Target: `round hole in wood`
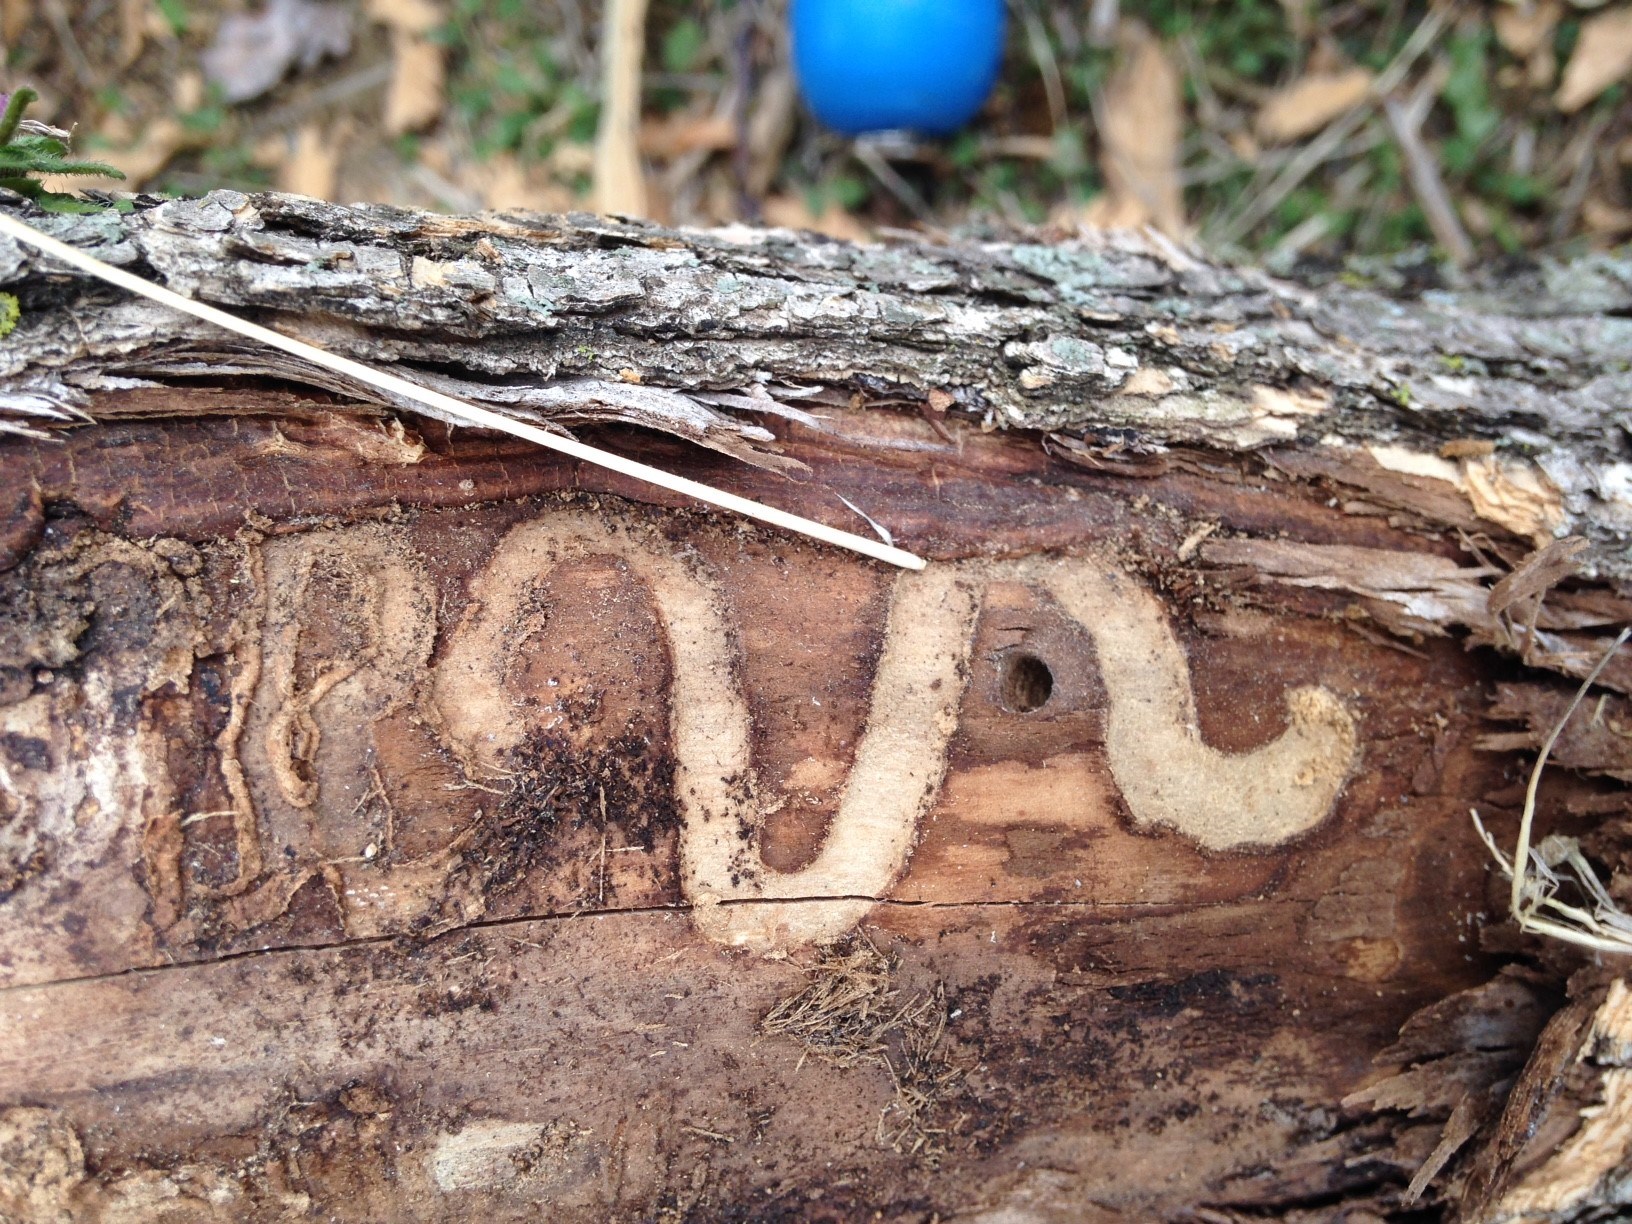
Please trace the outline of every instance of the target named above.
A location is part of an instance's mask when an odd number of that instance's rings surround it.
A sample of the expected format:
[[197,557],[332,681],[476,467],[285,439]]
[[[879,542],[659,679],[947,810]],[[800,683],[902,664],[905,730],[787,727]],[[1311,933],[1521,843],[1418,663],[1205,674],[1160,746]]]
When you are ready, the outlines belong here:
[[1028,713],[1038,710],[1047,702],[1052,694],[1054,682],[1052,671],[1042,659],[1030,653],[1016,651],[1005,655],[1000,664],[999,699],[1003,707],[1013,712]]

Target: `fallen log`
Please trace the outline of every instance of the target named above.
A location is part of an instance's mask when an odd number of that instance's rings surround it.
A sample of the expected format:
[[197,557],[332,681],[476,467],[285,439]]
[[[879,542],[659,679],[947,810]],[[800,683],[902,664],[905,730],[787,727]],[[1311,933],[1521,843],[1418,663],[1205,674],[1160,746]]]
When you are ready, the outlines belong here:
[[[1422,1211],[1465,1220],[1595,1219],[1630,1195],[1632,1011],[1616,966],[1517,932],[1470,807],[1511,847],[1531,754],[1632,613],[1632,453],[1626,269],[1606,261],[1421,297],[1283,284],[1138,235],[1052,235],[859,247],[776,231],[683,232],[592,217],[447,217],[225,192],[34,224],[173,288],[459,396],[847,530],[881,529],[932,563],[909,574],[699,508],[632,480],[446,421],[166,312],[0,240],[0,282],[19,306],[0,364],[0,1210],[24,1219],[439,1219],[1364,1220]],[[1537,822],[1579,838],[1623,903],[1632,884],[1632,649],[1622,647],[1556,751]]]

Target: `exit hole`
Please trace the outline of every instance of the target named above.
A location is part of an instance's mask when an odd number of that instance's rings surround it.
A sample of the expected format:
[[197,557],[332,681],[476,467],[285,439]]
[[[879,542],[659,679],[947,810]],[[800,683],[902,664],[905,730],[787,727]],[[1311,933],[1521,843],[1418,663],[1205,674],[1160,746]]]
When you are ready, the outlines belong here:
[[1049,700],[1053,690],[1054,679],[1051,669],[1043,660],[1029,653],[1015,652],[1005,656],[1001,664],[1000,679],[1000,702],[1007,710],[1022,713],[1029,713],[1039,709]]

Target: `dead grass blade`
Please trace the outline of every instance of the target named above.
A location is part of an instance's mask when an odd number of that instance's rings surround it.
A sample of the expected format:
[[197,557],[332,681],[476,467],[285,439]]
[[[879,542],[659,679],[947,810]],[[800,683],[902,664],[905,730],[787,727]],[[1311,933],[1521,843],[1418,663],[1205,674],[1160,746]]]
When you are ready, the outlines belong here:
[[[1471,813],[1475,827],[1498,866],[1511,881],[1510,912],[1520,929],[1597,951],[1632,955],[1632,919],[1608,893],[1574,838],[1553,834],[1532,850],[1531,843],[1537,793],[1541,776],[1552,750],[1574,712],[1622,644],[1632,637],[1632,628],[1623,629],[1588,676],[1542,746],[1528,782],[1516,847],[1511,859],[1499,848],[1474,809]],[[1587,903],[1586,907],[1566,903],[1557,895],[1565,881],[1571,882]]]

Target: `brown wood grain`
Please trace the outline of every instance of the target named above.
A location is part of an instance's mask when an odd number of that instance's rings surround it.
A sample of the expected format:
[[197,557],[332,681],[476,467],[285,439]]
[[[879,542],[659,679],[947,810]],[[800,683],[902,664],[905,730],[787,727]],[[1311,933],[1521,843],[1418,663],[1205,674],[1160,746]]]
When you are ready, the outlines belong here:
[[[840,493],[932,556],[1098,554],[1156,600],[1186,662],[1202,740],[1227,755],[1258,751],[1288,730],[1286,694],[1305,685],[1332,692],[1354,718],[1361,753],[1332,810],[1308,832],[1268,846],[1222,851],[1132,819],[1107,750],[1106,632],[1027,581],[993,581],[975,622],[944,784],[918,827],[907,867],[867,910],[860,931],[892,964],[896,1006],[929,999],[946,1019],[933,1064],[959,1073],[924,1116],[934,1139],[914,1155],[880,1141],[900,1119],[894,1073],[877,1060],[839,1068],[759,1023],[823,955],[796,945],[769,959],[717,946],[697,930],[683,874],[669,695],[677,663],[649,584],[624,562],[592,554],[537,573],[494,573],[494,552],[518,528],[577,520],[618,523],[717,580],[750,713],[761,854],[770,871],[799,871],[819,856],[865,729],[895,577],[880,567],[713,516],[628,501],[558,461],[467,435],[437,439],[416,465],[366,465],[322,417],[110,425],[48,444],[8,442],[5,463],[38,490],[7,523],[40,539],[5,575],[6,760],[39,838],[9,846],[0,928],[1,1151],[36,1172],[0,1183],[40,1218],[405,1218],[714,1219],[1177,1219],[1198,1208],[1320,1214],[1322,1202],[1393,1203],[1438,1128],[1345,1102],[1412,1013],[1492,975],[1478,935],[1498,911],[1469,806],[1508,836],[1514,812],[1489,800],[1518,776],[1513,758],[1478,750],[1485,699],[1509,666],[1443,637],[1401,648],[1348,627],[1360,602],[1241,587],[1182,544],[1204,523],[1220,539],[1264,534],[1451,558],[1445,542],[1332,508],[1317,490],[1267,482],[1242,466],[1130,480],[1057,464],[1018,439],[840,414],[826,436],[790,429],[784,446],[812,469],[799,481],[731,468],[735,487],[848,526]],[[494,582],[525,591],[499,693],[494,731],[518,737],[503,774],[473,768],[469,735],[438,689]],[[1053,690],[1038,710],[1017,710],[1003,678],[1018,655],[1042,661]],[[109,773],[64,810],[50,788],[83,768],[88,745]],[[659,444],[646,448],[705,478],[723,469]]]

